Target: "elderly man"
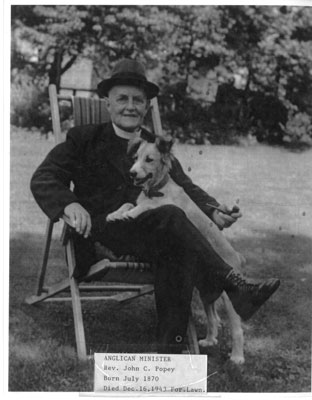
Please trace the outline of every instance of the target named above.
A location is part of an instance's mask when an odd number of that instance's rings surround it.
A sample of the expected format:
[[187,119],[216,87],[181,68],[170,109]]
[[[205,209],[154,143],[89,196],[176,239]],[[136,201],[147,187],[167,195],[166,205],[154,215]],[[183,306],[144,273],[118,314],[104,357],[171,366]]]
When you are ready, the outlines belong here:
[[[225,289],[238,313],[244,319],[248,319],[275,291],[279,285],[279,280],[273,279],[255,284],[247,281],[222,259],[188,219],[182,210],[174,206],[165,206],[145,212],[136,219],[129,221],[106,222],[106,216],[127,202],[134,203],[140,189],[134,186],[128,174],[132,161],[127,154],[128,141],[138,136],[150,141],[154,141],[154,136],[141,127],[149,106],[149,100],[158,94],[159,88],[147,80],[143,66],[135,60],[121,60],[115,67],[110,78],[102,81],[98,86],[99,95],[105,98],[112,122],[106,124],[77,127],[69,131],[65,142],[56,146],[37,169],[32,177],[31,189],[36,200],[42,209],[52,220],[56,221],[65,214],[76,227],[75,248],[77,262],[75,277],[82,277],[96,260],[95,242],[100,242],[117,254],[132,254],[141,258],[154,260],[156,264],[155,277],[155,295],[158,318],[157,339],[162,352],[176,351],[176,345],[181,343],[185,336],[193,288],[197,286],[201,292],[221,293]],[[211,219],[220,229],[231,226],[241,215],[239,212],[228,215],[220,213],[208,205],[219,206],[218,202],[197,186],[185,174],[179,162],[175,158],[171,172],[171,177]],[[74,181],[74,192],[69,189],[70,181]]]

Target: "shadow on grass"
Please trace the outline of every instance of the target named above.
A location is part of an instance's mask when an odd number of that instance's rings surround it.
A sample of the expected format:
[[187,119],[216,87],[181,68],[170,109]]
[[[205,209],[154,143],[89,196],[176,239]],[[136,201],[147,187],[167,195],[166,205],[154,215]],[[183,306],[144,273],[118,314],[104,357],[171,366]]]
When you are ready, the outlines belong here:
[[299,142],[297,143],[286,143],[282,146],[286,149],[292,152],[297,153],[303,153],[303,152],[311,150],[311,143]]
[[[230,339],[226,324],[220,331],[219,345],[209,351],[208,375],[213,374],[208,380],[208,391],[215,392],[296,392],[310,391],[310,375],[311,333],[310,318],[312,277],[311,254],[311,239],[304,236],[292,236],[282,232],[262,231],[251,237],[239,237],[234,240],[234,246],[248,258],[246,274],[255,278],[278,277],[283,281],[278,291],[245,326],[246,346],[246,364],[242,367],[233,366],[227,359],[230,348]],[[70,303],[44,303],[33,306],[25,305],[24,298],[35,293],[38,268],[40,264],[43,242],[42,236],[25,233],[11,237],[10,258],[10,342],[9,391],[92,391],[93,369],[92,361],[82,364],[76,360],[72,312]],[[145,296],[122,306],[110,303],[96,302],[83,303],[87,344],[89,352],[149,352],[155,339],[156,316],[153,296]],[[48,281],[53,282],[63,279],[67,273],[63,259],[63,252],[58,241],[54,239],[51,249],[51,260]],[[199,321],[198,326],[199,337],[204,334],[203,326]]]

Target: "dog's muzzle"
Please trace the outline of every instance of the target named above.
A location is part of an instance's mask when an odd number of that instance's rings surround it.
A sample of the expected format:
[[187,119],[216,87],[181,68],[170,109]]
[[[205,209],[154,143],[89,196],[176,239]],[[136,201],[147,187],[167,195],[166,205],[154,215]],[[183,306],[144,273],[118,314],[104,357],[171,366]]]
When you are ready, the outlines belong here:
[[148,173],[144,178],[136,178],[137,174],[134,170],[133,172],[130,172],[130,176],[133,181],[134,185],[137,186],[143,186],[145,182],[152,178],[153,176],[153,174],[152,173]]

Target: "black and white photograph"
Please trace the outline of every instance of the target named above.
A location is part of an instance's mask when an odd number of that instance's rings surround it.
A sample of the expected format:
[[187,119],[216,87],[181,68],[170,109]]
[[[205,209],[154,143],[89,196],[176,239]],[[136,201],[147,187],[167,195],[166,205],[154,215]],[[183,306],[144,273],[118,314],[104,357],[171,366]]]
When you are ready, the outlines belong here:
[[103,3],[34,1],[30,4],[7,2],[7,38],[10,62],[6,99],[10,98],[8,126],[2,134],[9,137],[9,229],[8,277],[8,392],[95,393],[98,389],[103,397],[122,396],[220,395],[233,393],[311,394],[312,232],[312,8],[308,2],[244,3]]

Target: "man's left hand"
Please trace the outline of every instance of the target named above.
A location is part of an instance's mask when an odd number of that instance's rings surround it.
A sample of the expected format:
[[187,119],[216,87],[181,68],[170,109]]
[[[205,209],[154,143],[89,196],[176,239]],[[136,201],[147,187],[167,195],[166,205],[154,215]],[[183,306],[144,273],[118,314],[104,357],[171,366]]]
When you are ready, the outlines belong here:
[[219,228],[221,230],[229,227],[234,223],[242,216],[242,214],[237,206],[234,206],[231,210],[227,205],[223,204],[218,207],[221,209],[226,213],[220,212],[222,211],[215,210],[212,215],[213,220]]

